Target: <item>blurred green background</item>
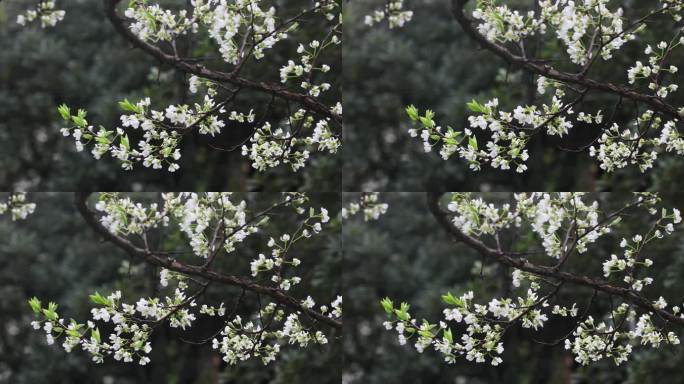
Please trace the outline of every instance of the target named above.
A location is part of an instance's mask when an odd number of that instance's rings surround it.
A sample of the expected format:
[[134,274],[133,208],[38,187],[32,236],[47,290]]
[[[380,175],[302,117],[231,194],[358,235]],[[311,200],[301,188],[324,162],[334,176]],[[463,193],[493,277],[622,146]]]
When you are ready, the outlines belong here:
[[[458,191],[560,191],[599,190],[680,190],[684,172],[684,159],[675,155],[663,155],[654,168],[643,175],[636,169],[625,169],[609,175],[603,173],[587,152],[576,153],[559,150],[560,140],[539,135],[529,143],[529,170],[523,175],[485,167],[478,173],[468,171],[467,164],[456,157],[444,162],[436,151],[426,154],[419,138],[410,138],[407,132],[411,125],[403,109],[412,103],[422,110],[430,108],[436,112],[438,124],[461,129],[467,126],[467,103],[474,98],[482,102],[498,96],[501,110],[513,110],[517,105],[535,102],[536,79],[480,48],[466,36],[450,12],[450,0],[405,0],[405,7],[414,11],[414,19],[403,28],[388,30],[386,23],[370,27],[363,23],[364,16],[385,2],[376,0],[355,0],[344,3],[345,43],[343,48],[345,125],[343,184],[345,191],[423,191],[427,190]],[[649,26],[649,31],[624,47],[611,62],[596,64],[588,76],[601,80],[626,84],[628,68],[637,60],[647,61],[643,51],[647,43],[656,44],[661,40],[670,40],[678,26],[668,18],[656,18]],[[561,141],[564,148],[578,148],[591,142],[597,134],[596,129],[585,125],[578,125]],[[657,2],[622,0],[609,2],[611,10],[621,4],[628,19],[644,15],[657,6]],[[586,105],[575,111],[611,110],[617,102],[616,98],[589,93]],[[545,58],[568,60],[559,51],[553,34],[538,49]],[[532,9],[533,0],[508,0],[498,2],[520,10]],[[621,124],[635,115],[632,105],[623,103],[624,107],[615,117]],[[667,98],[675,106],[684,105],[684,89]],[[684,52],[679,48],[670,63],[681,64]],[[554,61],[559,67],[572,71],[577,69]]]
[[[133,171],[123,171],[116,160],[107,156],[97,162],[88,151],[75,152],[73,138],[63,138],[59,131],[62,121],[55,108],[62,103],[87,110],[89,122],[111,128],[120,124],[118,102],[124,98],[132,100],[151,97],[153,108],[162,109],[171,104],[195,102],[189,94],[184,76],[127,44],[105,18],[101,0],[61,0],[57,5],[67,12],[64,20],[55,27],[43,29],[34,24],[23,28],[16,24],[16,15],[36,2],[21,0],[5,0],[0,3],[0,129],[0,189],[47,191],[100,190],[146,191],[155,190],[299,190],[338,191],[340,186],[340,155],[313,155],[310,166],[294,173],[289,168],[281,167],[257,174],[238,151],[228,152],[209,147],[229,148],[243,141],[253,130],[252,125],[228,123],[221,134],[214,138],[193,133],[183,138],[181,169],[173,174],[137,166]],[[243,75],[252,79],[279,82],[279,68],[286,63],[299,41],[288,40],[280,43],[261,60],[244,67]],[[203,65],[227,71],[232,68],[216,59],[218,51],[203,38],[191,43],[179,41],[179,49],[196,57],[214,57]],[[238,99],[237,109],[246,112],[253,108],[260,119],[271,97],[244,89]],[[331,64],[332,89],[323,101],[330,105],[339,100],[340,74],[340,49],[334,49],[326,61]],[[319,21],[320,17],[302,24],[302,31],[293,34],[293,38],[308,41],[327,33]],[[311,3],[307,0],[276,0],[271,2],[284,19]],[[267,118],[274,125],[287,117],[287,106],[277,102]],[[161,4],[171,7],[190,3],[183,0],[163,0]]]
[[[125,302],[135,302],[141,297],[149,297],[159,290],[159,270],[129,257],[113,245],[101,241],[77,212],[70,193],[29,193],[29,199],[37,204],[36,212],[25,221],[13,222],[4,214],[0,219],[0,342],[0,383],[23,384],[101,383],[105,384],[152,383],[202,384],[223,383],[316,383],[330,384],[339,383],[342,363],[340,332],[321,327],[329,339],[329,344],[301,349],[295,346],[283,346],[280,358],[266,366],[253,359],[234,366],[227,366],[210,344],[194,345],[182,342],[180,338],[197,341],[207,338],[220,328],[219,320],[198,315],[193,327],[183,331],[163,326],[153,333],[151,363],[146,366],[117,362],[108,357],[102,365],[92,363],[88,354],[77,348],[68,355],[58,344],[47,346],[43,330],[35,330],[29,325],[34,316],[26,302],[32,296],[58,303],[60,316],[85,321],[91,317],[88,295],[97,291],[104,294],[121,289]],[[292,249],[302,261],[299,273],[303,280],[291,293],[295,297],[311,296],[321,305],[341,293],[341,273],[340,226],[335,217],[340,208],[339,194],[326,193],[312,195],[311,205],[328,207],[333,221],[329,229]],[[266,245],[268,237],[291,231],[296,224],[292,215],[277,215],[266,233],[256,236],[238,247],[236,253],[216,259],[215,269],[237,275],[250,276],[249,263]],[[213,283],[198,304],[216,304],[224,301],[229,309],[240,294],[239,289]],[[155,239],[163,250],[189,250],[186,240],[178,231],[168,230],[165,236]],[[267,193],[234,196],[234,201],[245,197],[251,209],[260,210],[279,199],[278,195]],[[256,296],[247,293],[238,312],[244,318],[258,308]],[[157,201],[159,194],[140,193],[131,195],[139,201]],[[190,255],[188,261],[197,264],[196,257]]]
[[[420,354],[410,345],[402,346],[398,344],[396,331],[386,331],[382,324],[387,318],[378,301],[388,296],[396,303],[406,301],[412,305],[410,312],[419,322],[423,317],[434,323],[442,317],[443,306],[440,296],[449,291],[456,295],[473,290],[476,303],[486,303],[492,298],[506,295],[511,286],[511,270],[506,267],[484,260],[474,251],[450,239],[429,212],[424,193],[381,193],[380,199],[389,204],[388,213],[372,223],[357,219],[345,222],[343,233],[345,260],[343,280],[345,294],[344,367],[343,384],[425,383],[438,384],[595,384],[627,383],[631,384],[682,383],[681,368],[684,363],[684,346],[663,346],[657,350],[636,348],[629,361],[618,366],[608,359],[587,367],[578,366],[563,346],[549,347],[536,343],[532,340],[553,341],[572,330],[572,322],[551,315],[547,324],[537,332],[516,326],[511,328],[504,338],[504,362],[497,367],[460,360],[454,366],[444,363],[441,355],[432,349]],[[656,282],[643,291],[646,296],[655,300],[661,295],[672,305],[680,305],[684,288],[684,232],[681,227],[672,236],[648,245],[644,253],[655,262],[649,274]],[[618,243],[623,236],[649,230],[651,223],[634,214],[633,220],[627,218],[620,230],[607,235],[585,254],[573,256],[565,266],[566,270],[602,278],[601,262],[619,250]],[[559,304],[577,302],[581,314],[593,294],[591,290],[565,284],[559,294]],[[632,200],[630,196],[613,193],[604,193],[596,197],[604,210],[611,212],[622,204]],[[596,317],[611,308],[607,295],[598,294],[591,313]],[[663,207],[684,209],[684,194],[664,195]],[[511,194],[486,193],[482,195],[487,201],[498,203],[511,201]],[[516,242],[516,249],[540,246],[533,236]],[[551,265],[548,257],[542,255],[529,260]],[[684,329],[670,327],[682,338]],[[357,198],[357,194],[345,194],[344,200]]]

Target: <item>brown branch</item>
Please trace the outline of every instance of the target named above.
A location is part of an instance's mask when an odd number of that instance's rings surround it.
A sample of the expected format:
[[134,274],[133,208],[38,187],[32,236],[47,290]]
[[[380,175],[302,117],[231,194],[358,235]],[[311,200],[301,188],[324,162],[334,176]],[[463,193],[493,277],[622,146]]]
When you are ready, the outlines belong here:
[[252,89],[279,97],[283,99],[295,101],[319,115],[332,120],[341,125],[341,117],[331,112],[329,107],[307,95],[294,92],[279,84],[255,81],[240,77],[233,73],[228,73],[209,69],[199,64],[192,64],[174,55],[168,54],[158,47],[141,40],[127,28],[124,20],[116,13],[116,7],[121,0],[103,0],[107,17],[118,33],[133,45],[162,62],[174,67],[178,70],[211,80],[228,83],[238,86]]
[[556,268],[534,264],[525,259],[512,257],[511,254],[491,248],[481,241],[464,233],[454,226],[445,212],[439,206],[440,194],[432,192],[428,194],[428,205],[432,214],[440,225],[451,237],[476,251],[485,258],[538,276],[553,278],[560,281],[591,288],[611,295],[620,297],[626,301],[646,311],[657,315],[664,320],[680,325],[684,325],[684,319],[664,310],[656,308],[652,303],[632,290],[627,288],[615,286],[606,281],[557,270]]
[[236,286],[253,292],[271,297],[275,301],[304,314],[315,320],[331,327],[341,329],[342,325],[341,321],[330,318],[319,312],[304,307],[294,298],[285,294],[279,289],[258,284],[244,277],[228,275],[199,266],[193,266],[182,263],[172,258],[163,257],[155,253],[138,247],[127,239],[111,233],[98,221],[96,214],[86,205],[89,193],[75,192],[75,203],[79,212],[89,226],[105,240],[113,244],[130,255],[144,262],[171,270],[185,275],[201,277],[205,279],[227,285]]
[[484,48],[500,57],[512,65],[516,65],[529,72],[568,84],[573,84],[617,95],[629,99],[646,104],[655,110],[675,119],[680,119],[679,113],[675,107],[666,103],[660,97],[644,94],[625,87],[607,82],[602,82],[587,78],[582,74],[572,74],[560,71],[547,64],[542,64],[534,60],[516,55],[500,44],[490,41],[477,30],[472,21],[465,13],[465,6],[469,0],[452,0],[452,13],[467,35],[477,42]]

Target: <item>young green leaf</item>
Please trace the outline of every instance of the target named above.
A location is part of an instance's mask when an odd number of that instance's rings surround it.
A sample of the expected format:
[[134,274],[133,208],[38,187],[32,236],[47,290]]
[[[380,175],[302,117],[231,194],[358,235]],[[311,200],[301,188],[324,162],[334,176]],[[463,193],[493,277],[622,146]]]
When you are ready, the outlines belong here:
[[469,141],[468,143],[470,147],[474,150],[476,150],[478,149],[478,145],[477,140],[475,136],[471,136],[470,138],[469,136]]
[[101,338],[100,333],[98,328],[92,328],[91,331],[91,337],[93,338],[99,343],[101,342]]
[[414,122],[418,119],[419,115],[419,112],[417,108],[413,105],[409,105],[406,109],[406,112],[409,118]]
[[119,105],[121,109],[125,111],[137,113],[141,113],[142,112],[139,107],[131,103],[128,99],[124,99],[124,100],[119,102]]
[[392,314],[394,308],[392,300],[387,297],[381,300],[381,304],[383,308],[387,314]]
[[475,100],[473,99],[472,101],[466,104],[470,111],[477,113],[486,113],[487,111],[486,107]]
[[41,304],[40,300],[36,297],[32,297],[28,302],[33,312],[37,314],[41,312]]
[[453,337],[452,332],[450,328],[443,330],[443,334],[444,338],[448,340],[450,342],[448,343],[453,343]]
[[58,107],[58,111],[63,119],[66,121],[69,121],[71,117],[70,111],[69,107],[65,104],[63,104]]
[[108,306],[111,304],[110,300],[109,300],[97,292],[94,294],[89,295],[90,300],[94,303],[99,305]]

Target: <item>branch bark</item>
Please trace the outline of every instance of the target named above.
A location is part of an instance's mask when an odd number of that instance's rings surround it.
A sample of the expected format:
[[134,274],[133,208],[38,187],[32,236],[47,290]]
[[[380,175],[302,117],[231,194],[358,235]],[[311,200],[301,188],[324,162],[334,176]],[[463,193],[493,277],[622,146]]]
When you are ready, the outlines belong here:
[[312,319],[337,329],[342,329],[342,321],[330,318],[319,312],[304,307],[294,298],[285,294],[279,289],[258,284],[243,277],[224,274],[207,268],[184,264],[172,258],[161,256],[137,246],[125,238],[111,233],[98,221],[96,214],[86,205],[89,193],[75,192],[75,204],[80,214],[89,226],[106,241],[123,250],[131,256],[147,263],[161,267],[190,276],[194,276],[227,285],[239,287],[249,291],[268,296],[277,302],[296,311],[304,314]]
[[578,85],[616,95],[648,105],[654,110],[677,120],[681,119],[676,108],[668,104],[658,97],[644,94],[622,86],[606,82],[597,81],[586,77],[582,74],[572,74],[560,71],[547,64],[541,64],[531,59],[516,55],[500,44],[487,40],[475,27],[472,20],[465,13],[465,7],[469,0],[452,0],[452,14],[467,35],[477,42],[485,49],[497,55],[509,63],[520,67],[529,72],[562,82],[562,83]]
[[518,269],[536,275],[555,279],[559,281],[590,288],[612,295],[620,297],[626,301],[646,311],[657,315],[668,322],[684,326],[684,318],[679,317],[670,312],[657,308],[649,301],[632,290],[627,288],[615,286],[606,281],[586,276],[577,275],[569,272],[561,271],[556,268],[534,264],[525,259],[511,256],[511,254],[491,248],[481,241],[465,234],[452,224],[447,214],[439,207],[440,193],[429,193],[427,200],[430,211],[444,231],[448,233],[453,239],[464,244],[477,252],[486,259]]

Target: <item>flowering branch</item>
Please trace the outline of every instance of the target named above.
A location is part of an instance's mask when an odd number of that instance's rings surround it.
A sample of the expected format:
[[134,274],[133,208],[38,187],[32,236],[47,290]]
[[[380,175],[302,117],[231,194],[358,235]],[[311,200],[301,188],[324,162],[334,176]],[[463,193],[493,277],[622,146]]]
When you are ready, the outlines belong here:
[[27,217],[35,211],[36,205],[37,204],[33,203],[27,202],[26,193],[11,193],[5,202],[0,202],[0,216],[7,212],[11,212],[11,217],[13,221],[26,219]]
[[[259,171],[285,164],[295,171],[304,167],[313,152],[336,154],[341,143],[342,106],[340,101],[327,97],[332,87],[328,74],[333,66],[327,60],[338,60],[341,41],[340,2],[336,0],[317,1],[304,6],[291,17],[280,19],[276,6],[265,4],[267,0],[255,0],[235,2],[223,0],[200,0],[189,2],[184,10],[163,9],[159,4],[145,0],[130,0],[122,16],[116,10],[122,0],[103,0],[105,14],[115,30],[131,44],[157,60],[189,76],[188,92],[202,97],[193,105],[170,105],[161,111],[153,109],[151,100],[147,98],[134,102],[123,100],[119,104],[124,113],[121,117],[121,126],[110,129],[103,126],[96,127],[88,122],[85,110],[77,109],[74,114],[68,105],[61,105],[58,110],[67,125],[61,129],[63,136],[73,136],[78,152],[92,144],[92,154],[97,159],[108,153],[120,162],[123,169],[130,170],[137,162],[146,167],[174,172],[180,168],[182,138],[188,133],[196,131],[202,135],[219,135],[229,122],[245,123],[251,126],[253,132],[240,145],[226,150],[240,149],[242,154],[250,160],[253,168]],[[292,52],[286,64],[277,66],[281,82],[252,79],[242,73],[248,62],[261,60],[273,47],[287,39],[297,42],[296,53]],[[230,72],[200,64],[203,58],[185,57],[178,51],[177,43],[193,36],[204,36],[218,50],[223,63],[232,66]],[[256,92],[271,97],[260,121],[256,121],[253,107],[247,112],[228,109],[237,107],[236,99],[241,90]],[[302,25],[320,26],[319,39],[296,41]],[[65,11],[54,11],[54,1],[45,1],[39,6],[42,13],[63,16]],[[274,104],[279,104],[288,114],[273,121],[267,120]],[[309,39],[310,31],[300,34],[302,39]],[[142,135],[128,135],[139,128]],[[291,9],[282,8],[279,12],[290,13]],[[26,19],[20,16],[22,26]]]
[[18,15],[16,20],[17,24],[24,26],[28,23],[30,23],[36,20],[40,20],[41,28],[53,27],[65,17],[65,11],[56,9],[55,0],[41,0],[33,7],[25,11],[25,13]]
[[156,254],[149,250],[143,249],[138,247],[128,240],[112,233],[98,220],[96,215],[87,205],[88,193],[77,192],[75,196],[75,202],[79,212],[89,226],[107,241],[123,250],[131,256],[153,265],[159,266],[169,270],[190,276],[202,277],[208,280],[238,287],[271,297],[280,303],[295,310],[300,311],[321,322],[336,328],[341,328],[341,322],[305,307],[295,299],[284,294],[281,289],[261,285],[249,280],[238,276],[226,275],[209,269],[205,266],[194,266],[185,264],[163,255]]
[[341,214],[342,219],[347,219],[352,217],[361,212],[363,213],[364,221],[377,220],[382,215],[386,213],[388,208],[388,204],[380,202],[379,193],[375,192],[363,192],[358,200],[359,201],[350,202],[346,207],[342,207]]
[[[526,293],[516,298],[494,298],[486,305],[475,304],[472,291],[458,297],[448,293],[441,298],[449,307],[444,310],[445,320],[436,325],[424,320],[421,326],[409,314],[409,304],[403,303],[397,308],[389,297],[381,303],[391,319],[384,325],[389,329],[396,329],[402,344],[412,337],[416,336],[416,347],[420,352],[430,345],[444,355],[445,361],[452,364],[459,355],[471,361],[501,364],[503,349],[502,338],[508,328],[516,324],[536,330],[544,326],[551,315],[575,319],[574,331],[559,339],[575,356],[575,360],[584,365],[606,358],[612,358],[617,365],[626,361],[637,343],[655,348],[663,343],[680,344],[677,335],[665,329],[671,324],[684,326],[684,316],[679,306],[669,307],[663,296],[653,302],[641,293],[644,286],[652,284],[654,279],[643,275],[654,262],[641,253],[647,245],[672,233],[675,225],[682,221],[678,209],[656,209],[660,199],[654,194],[635,194],[635,200],[612,212],[601,212],[596,201],[590,202],[580,193],[541,194],[514,194],[515,204],[494,205],[466,194],[453,193],[446,213],[440,206],[441,194],[431,193],[427,199],[430,211],[442,228],[455,240],[474,250],[487,260],[513,268],[512,284],[515,289],[527,285]],[[618,227],[624,217],[643,210],[653,223],[647,231],[620,242],[621,256],[614,254],[603,262],[603,274],[606,279],[565,271],[568,259],[587,252],[589,246]],[[589,288],[595,292],[584,316],[578,318],[578,306],[549,305],[565,284]],[[505,249],[499,239],[504,232],[513,231],[517,234],[528,228],[541,242],[542,250],[522,253]],[[613,299],[621,300],[621,304],[598,318],[588,315],[597,293],[602,293]],[[448,321],[464,322],[467,327],[459,342],[454,338]],[[555,261],[550,265],[528,260],[533,256],[542,261],[544,254]]]
[[[461,130],[438,125],[431,109],[423,112],[411,105],[406,110],[414,126],[408,131],[412,137],[421,136],[426,153],[438,146],[440,155],[446,160],[455,155],[466,161],[472,170],[480,170],[484,163],[503,170],[514,169],[519,173],[526,172],[529,157],[527,145],[534,136],[541,134],[563,138],[579,123],[596,128],[595,140],[576,150],[559,148],[575,152],[589,151],[589,155],[597,160],[601,169],[610,172],[629,166],[637,166],[642,173],[651,168],[662,152],[684,153],[684,142],[678,129],[684,115],[684,108],[670,103],[666,98],[679,89],[675,75],[679,68],[672,64],[673,54],[684,42],[681,28],[676,25],[682,18],[684,3],[680,0],[662,0],[649,12],[630,21],[625,18],[623,9],[612,5],[608,0],[592,0],[579,3],[567,0],[539,2],[538,11],[519,12],[496,0],[478,0],[472,13],[466,11],[469,0],[451,0],[452,14],[468,37],[514,67],[519,68],[537,77],[537,91],[541,102],[518,106],[511,111],[501,110],[497,98],[481,103],[474,100],[466,105],[473,115],[468,118],[468,127]],[[652,24],[668,18],[672,20],[673,36],[646,47],[643,51],[648,57],[647,63],[637,60],[626,72],[626,82],[622,84],[592,78],[589,73],[599,61],[610,62],[623,47],[634,40]],[[525,48],[532,42],[551,37],[557,39],[553,43],[565,49],[568,61],[546,59]],[[602,94],[619,99],[611,115],[605,117],[604,110],[575,112],[584,108],[587,98],[596,94]],[[635,119],[622,122],[614,120],[617,113],[624,106],[623,101],[637,111]],[[488,134],[486,145],[478,145],[478,130]],[[569,94],[577,95],[570,100]]]
[[[298,299],[287,291],[301,282],[301,278],[291,274],[302,261],[289,255],[294,245],[320,233],[329,219],[326,209],[305,208],[308,197],[302,194],[282,194],[283,198],[266,209],[250,215],[245,201],[234,202],[230,193],[183,194],[162,194],[163,204],[141,204],[114,193],[100,193],[94,212],[87,204],[89,193],[75,193],[76,207],[88,225],[101,237],[140,261],[162,268],[158,278],[163,293],[174,284],[172,294],[162,297],[141,298],[134,304],[126,303],[120,290],[104,297],[97,292],[89,297],[96,307],[91,310],[92,320],[82,324],[73,319],[69,323],[57,313],[57,304],[52,302],[45,307],[37,297],[28,302],[38,318],[32,323],[35,329],[43,328],[49,345],[59,338],[64,338],[62,346],[68,352],[77,346],[90,353],[94,362],[101,363],[107,355],[125,362],[150,363],[150,336],[156,328],[164,324],[185,330],[201,315],[220,318],[222,324],[212,337],[199,343],[211,343],[229,365],[257,356],[265,365],[276,359],[282,345],[295,344],[302,348],[312,344],[326,344],[328,340],[325,333],[317,328],[323,326],[335,330],[341,329],[342,299],[339,295],[327,305],[320,305],[318,309],[313,298]],[[260,254],[250,263],[251,277],[227,274],[212,267],[219,254],[234,253],[238,244],[265,229],[271,218],[291,210],[301,219],[297,230],[268,240],[269,255]],[[147,238],[151,231],[170,226],[173,222],[187,238],[191,254],[204,260],[200,265],[193,265],[178,259],[184,252],[170,252],[151,248]],[[243,291],[229,312],[223,302],[218,305],[203,304],[197,311],[198,303],[213,283],[236,287]],[[259,304],[258,311],[244,319],[236,313],[246,293],[254,294]],[[96,325],[98,321],[115,325],[106,342]],[[190,285],[196,286],[195,292],[189,292]],[[270,301],[262,306],[264,297]],[[265,275],[271,279],[261,279]]]

